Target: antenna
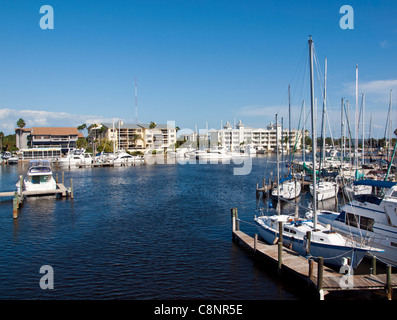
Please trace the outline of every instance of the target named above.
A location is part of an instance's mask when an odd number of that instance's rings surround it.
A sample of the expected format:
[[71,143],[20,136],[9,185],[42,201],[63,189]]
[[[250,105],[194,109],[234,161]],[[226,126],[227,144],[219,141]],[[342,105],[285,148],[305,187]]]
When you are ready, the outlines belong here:
[[137,79],[135,76],[135,120],[136,124],[138,124],[137,113]]

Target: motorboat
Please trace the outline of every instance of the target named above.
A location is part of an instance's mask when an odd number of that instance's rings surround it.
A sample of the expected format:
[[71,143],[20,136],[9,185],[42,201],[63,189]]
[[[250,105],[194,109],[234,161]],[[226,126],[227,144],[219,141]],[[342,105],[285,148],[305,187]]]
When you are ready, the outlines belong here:
[[122,152],[118,154],[116,158],[112,159],[111,161],[114,165],[115,166],[126,166],[134,164],[139,162],[143,162],[144,161],[142,157],[137,156],[133,156],[125,152]]
[[350,203],[344,205],[339,212],[321,211],[318,215],[319,222],[331,225],[332,229],[345,234],[350,233],[357,237],[362,237],[367,239],[376,246],[384,250],[383,254],[378,252],[377,257],[389,264],[397,265],[397,183],[388,181],[364,180],[354,182],[355,185],[369,185],[374,188],[385,191],[383,197],[376,196],[372,194],[357,195]]
[[232,159],[232,156],[229,154],[225,152],[227,151],[220,149],[212,149],[208,152],[200,152],[196,153],[196,159],[202,161],[208,161],[206,160],[215,161],[222,161],[227,160],[227,161]]
[[14,154],[15,155],[13,155],[7,159],[7,163],[10,164],[17,164],[19,160],[18,156]]
[[[30,160],[28,165],[27,174],[23,181],[23,190],[28,191],[46,191],[55,190],[57,187],[56,181],[53,177],[50,162],[47,160],[40,160],[34,159],[36,160]],[[18,194],[20,191],[20,181],[18,181],[17,185],[16,183]]]
[[81,152],[71,152],[73,153],[68,153],[65,157],[58,159],[58,165],[62,167],[66,167],[70,168],[73,167],[77,167],[81,165],[88,165],[92,164],[92,158],[90,154],[89,153]]

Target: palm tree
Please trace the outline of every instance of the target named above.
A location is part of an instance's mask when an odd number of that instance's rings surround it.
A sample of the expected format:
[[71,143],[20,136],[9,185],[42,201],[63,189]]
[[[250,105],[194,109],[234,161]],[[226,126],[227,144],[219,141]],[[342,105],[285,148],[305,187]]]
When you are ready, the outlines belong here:
[[1,131],[0,132],[0,154],[2,152],[3,142],[4,133]]
[[156,126],[156,122],[151,121],[149,127],[151,129],[155,128]]
[[77,127],[77,129],[80,133],[81,132],[87,128],[87,126],[85,123]]
[[16,123],[19,128],[20,128],[19,133],[19,147],[18,147],[20,150],[21,146],[21,135],[22,127],[23,129],[26,125],[25,121],[21,118],[16,122],[18,123]]

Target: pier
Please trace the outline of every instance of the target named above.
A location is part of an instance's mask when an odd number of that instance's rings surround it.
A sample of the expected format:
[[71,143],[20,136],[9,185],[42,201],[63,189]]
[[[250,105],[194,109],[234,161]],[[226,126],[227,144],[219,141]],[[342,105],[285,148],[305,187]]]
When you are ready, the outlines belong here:
[[234,242],[244,247],[257,258],[262,258],[266,263],[274,267],[274,271],[280,276],[287,273],[300,280],[308,284],[308,287],[315,291],[318,299],[324,300],[326,295],[332,292],[343,291],[348,291],[353,294],[359,292],[374,290],[380,290],[384,292],[388,300],[392,300],[392,291],[397,288],[397,274],[392,274],[392,267],[388,264],[386,274],[376,274],[373,269],[372,274],[358,275],[353,274],[349,275],[340,273],[324,265],[324,259],[319,257],[317,262],[313,259],[308,259],[285,247],[280,242],[276,245],[270,245],[258,240],[258,234],[252,237],[241,231],[239,226],[240,222],[238,218],[237,208],[231,208],[232,224],[232,237]]
[[[67,188],[64,183],[64,175],[62,171],[62,183],[58,183],[58,175],[56,175],[56,189],[52,190],[37,190],[33,191],[21,190],[20,192],[14,191],[0,192],[0,198],[8,198],[12,199],[13,203],[13,218],[16,219],[18,218],[19,210],[24,200],[28,197],[51,196],[69,197],[72,199],[74,198],[73,185],[73,179],[70,179],[70,186],[71,187]],[[23,179],[20,175],[20,181],[22,186]]]

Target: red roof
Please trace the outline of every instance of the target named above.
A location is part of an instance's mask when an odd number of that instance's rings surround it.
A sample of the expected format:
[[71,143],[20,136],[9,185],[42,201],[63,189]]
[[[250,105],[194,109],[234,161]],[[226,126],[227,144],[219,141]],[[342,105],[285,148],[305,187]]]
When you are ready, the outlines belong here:
[[76,127],[32,127],[31,130],[31,135],[46,135],[57,136],[78,135],[79,133]]

